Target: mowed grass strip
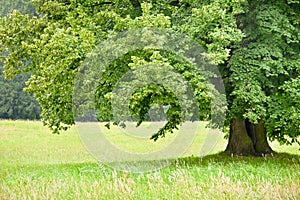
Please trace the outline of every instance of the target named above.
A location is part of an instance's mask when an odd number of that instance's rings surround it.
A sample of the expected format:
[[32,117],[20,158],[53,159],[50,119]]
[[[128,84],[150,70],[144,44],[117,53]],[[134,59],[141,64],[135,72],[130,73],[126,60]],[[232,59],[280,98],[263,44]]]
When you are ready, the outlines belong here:
[[[130,173],[114,170],[96,161],[87,151],[81,142],[75,128],[71,128],[70,130],[59,135],[53,135],[41,122],[25,121],[9,121],[5,120],[0,122],[0,199],[300,199],[300,165],[299,146],[279,146],[277,142],[271,144],[274,149],[280,152],[288,152],[264,157],[229,157],[221,154],[211,155],[201,158],[197,157],[203,141],[204,124],[199,129],[193,143],[182,158],[172,161],[170,166],[157,171],[146,173]],[[134,150],[135,143],[124,139],[124,134],[116,128],[112,128],[107,134],[110,139],[118,144],[128,142],[122,148],[129,150]],[[226,147],[226,140],[220,138],[210,153],[215,153],[222,150]],[[175,135],[160,141],[152,147],[160,148],[159,144],[163,146],[172,140]],[[138,145],[137,150],[142,150]]]

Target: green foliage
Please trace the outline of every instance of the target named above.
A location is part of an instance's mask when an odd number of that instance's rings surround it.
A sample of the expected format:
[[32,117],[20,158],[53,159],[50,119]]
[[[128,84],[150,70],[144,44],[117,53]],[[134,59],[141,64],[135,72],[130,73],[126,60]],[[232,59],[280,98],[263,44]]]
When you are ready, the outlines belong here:
[[244,34],[242,32],[237,26],[236,21],[236,16],[245,12],[243,5],[247,2],[242,0],[230,3],[224,0],[219,1],[190,1],[191,5],[187,10],[185,7],[178,8],[179,15],[176,11],[176,15],[174,17],[177,23],[173,25],[174,29],[187,34],[191,37],[198,40],[200,44],[206,47],[208,52],[207,57],[215,64],[221,64],[230,57],[231,48],[235,48],[235,46],[242,38]]
[[[167,52],[162,52],[162,54],[168,55],[168,59],[163,57],[159,51],[148,50],[146,51],[132,52],[128,55],[114,61],[105,72],[101,81],[97,89],[97,99],[99,99],[97,106],[99,113],[99,120],[104,121],[107,119],[113,120],[112,108],[111,101],[115,94],[112,91],[120,79],[129,69],[133,70],[132,76],[137,75],[139,79],[144,81],[149,80],[164,80],[165,85],[161,84],[147,84],[135,90],[131,97],[129,108],[130,108],[132,118],[139,119],[137,125],[139,126],[146,118],[151,106],[158,105],[165,105],[171,106],[166,113],[168,121],[166,125],[151,137],[156,140],[160,136],[164,137],[167,132],[173,133],[173,129],[178,129],[177,126],[187,119],[188,114],[195,114],[195,111],[191,110],[184,111],[181,106],[184,105],[190,108],[196,107],[195,103],[188,98],[184,99],[183,95],[181,97],[181,102],[179,102],[178,94],[183,94],[189,90],[184,83],[176,88],[177,95],[169,88],[167,86],[179,81],[180,77],[176,76],[172,71],[177,71],[189,82],[194,91],[193,92],[196,97],[197,101],[201,103],[199,106],[200,112],[200,117],[197,111],[197,116],[191,116],[191,119],[209,120],[211,108],[210,103],[210,92],[204,81],[204,79],[192,65],[177,58],[173,55]],[[133,79],[131,82],[135,86],[140,86],[143,84]],[[144,73],[140,73],[139,68],[143,67],[147,67],[142,69]],[[117,121],[116,124],[122,123],[122,121]],[[129,116],[124,116],[125,121]],[[127,59],[131,55],[131,60]],[[160,69],[156,68],[160,65]]]
[[290,144],[296,142],[300,143],[297,139],[299,135],[300,129],[300,103],[299,105],[300,99],[300,91],[299,93],[300,85],[300,77],[296,78],[292,78],[279,87],[279,92],[274,95],[270,104],[269,113],[270,113],[267,119],[267,127],[270,134],[269,135],[271,140],[277,140],[282,143]]

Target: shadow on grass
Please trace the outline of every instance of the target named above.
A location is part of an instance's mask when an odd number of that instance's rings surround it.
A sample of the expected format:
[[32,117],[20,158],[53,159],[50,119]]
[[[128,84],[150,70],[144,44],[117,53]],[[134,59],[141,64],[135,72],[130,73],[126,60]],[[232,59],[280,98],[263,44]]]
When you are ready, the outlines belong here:
[[197,165],[201,165],[206,166],[211,164],[212,163],[223,165],[223,166],[241,163],[244,164],[254,165],[258,165],[262,163],[266,163],[278,165],[279,164],[290,165],[288,164],[296,165],[294,164],[300,165],[300,155],[291,154],[287,153],[277,153],[259,156],[232,156],[229,154],[225,152],[220,152],[220,153],[209,155],[202,157],[198,157],[194,156],[179,158],[179,159],[175,161],[177,165],[184,166],[188,165],[190,166]]
[[[209,166],[212,166],[216,168],[221,167],[250,167],[255,168],[263,166],[274,169],[278,168],[300,168],[300,155],[296,155],[285,153],[276,153],[272,155],[268,155],[263,157],[237,156],[232,157],[222,152],[221,153],[199,157],[193,156],[176,159],[172,159],[163,161],[151,161],[143,162],[142,165],[152,164],[158,162],[167,162],[168,166],[160,169],[165,170],[171,170],[181,168],[183,169],[193,167],[205,168]],[[57,174],[58,172],[63,176],[74,176],[78,178],[83,175],[86,176],[95,176],[96,173],[100,176],[110,174],[114,171],[122,171],[105,164],[94,162],[87,162],[85,163],[69,163],[63,164],[23,165],[9,165],[3,166],[2,170],[0,170],[2,176],[6,176],[12,173],[16,173],[20,174],[30,172],[36,172],[33,174],[39,174],[39,176],[45,176],[45,177]],[[124,165],[130,165],[134,163],[129,162]],[[136,161],[134,164],[136,165]]]

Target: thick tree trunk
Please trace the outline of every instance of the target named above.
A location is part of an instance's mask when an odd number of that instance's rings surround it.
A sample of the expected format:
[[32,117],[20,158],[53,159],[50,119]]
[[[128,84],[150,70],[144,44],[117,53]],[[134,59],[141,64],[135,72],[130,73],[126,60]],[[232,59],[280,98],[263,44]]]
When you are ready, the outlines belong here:
[[229,141],[226,150],[227,152],[239,155],[251,155],[255,154],[253,143],[250,137],[248,136],[246,128],[245,120],[235,119],[233,119],[230,124],[230,132]]
[[266,130],[261,121],[257,124],[253,124],[251,123],[247,120],[233,119],[231,122],[230,127],[230,132],[229,141],[227,147],[225,151],[232,154],[237,155],[259,155],[271,153],[273,152],[268,143],[266,136]]
[[269,145],[266,135],[266,130],[261,120],[258,124],[253,124],[251,123],[247,120],[245,120],[247,132],[253,143],[253,144],[256,154],[268,154],[273,152],[273,151]]

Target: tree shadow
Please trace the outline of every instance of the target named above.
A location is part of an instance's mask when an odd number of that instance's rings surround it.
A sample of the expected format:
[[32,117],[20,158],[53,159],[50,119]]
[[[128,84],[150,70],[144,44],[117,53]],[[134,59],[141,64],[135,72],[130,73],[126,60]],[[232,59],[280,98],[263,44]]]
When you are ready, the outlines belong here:
[[207,166],[212,164],[213,163],[224,166],[228,165],[237,164],[241,164],[258,165],[262,163],[262,162],[268,164],[276,164],[274,165],[282,164],[287,165],[291,164],[292,165],[297,164],[295,165],[300,165],[300,155],[285,153],[278,153],[276,152],[272,154],[268,154],[257,156],[241,156],[231,155],[226,152],[221,152],[216,154],[208,155],[202,157],[196,156],[183,157],[176,160],[174,160],[175,164],[180,166],[184,166],[189,165],[189,166],[198,165]]

